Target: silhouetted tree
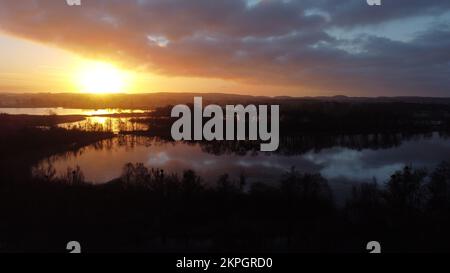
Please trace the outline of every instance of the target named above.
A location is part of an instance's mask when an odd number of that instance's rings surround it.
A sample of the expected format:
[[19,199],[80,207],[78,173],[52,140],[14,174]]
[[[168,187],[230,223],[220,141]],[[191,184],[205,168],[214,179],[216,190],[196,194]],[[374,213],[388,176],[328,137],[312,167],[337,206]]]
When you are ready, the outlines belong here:
[[80,166],[76,166],[75,170],[69,167],[68,166],[67,171],[65,177],[63,177],[63,181],[69,184],[70,185],[80,185],[85,183],[85,178]]
[[352,187],[352,195],[348,205],[367,209],[376,209],[381,207],[383,201],[382,198],[382,193],[378,186],[378,182],[374,179],[373,183],[363,183],[356,185]]
[[429,207],[432,209],[450,209],[450,162],[443,162],[432,172],[430,182],[428,186],[429,196],[430,194],[429,201]]
[[387,184],[386,195],[386,199],[389,205],[393,208],[397,208],[401,210],[415,210],[423,208],[425,204],[426,191],[425,182],[425,177],[427,176],[427,172],[421,169],[417,170],[413,170],[410,166],[405,166],[404,169],[393,174]]
[[280,188],[283,194],[287,196],[289,200],[296,199],[307,203],[320,201],[323,200],[331,200],[332,196],[331,191],[328,184],[326,179],[319,174],[311,174],[307,173],[303,174],[298,172],[293,166],[290,171],[291,172],[286,173],[281,181],[281,186]]
[[241,172],[239,178],[239,187],[240,191],[243,191],[246,185],[247,179],[247,178],[244,172]]
[[225,193],[232,193],[236,191],[237,190],[235,186],[230,180],[229,174],[224,174],[220,176],[217,182],[217,185],[218,191]]
[[144,186],[148,186],[151,181],[151,179],[149,171],[144,165],[143,163],[136,163],[134,167],[134,181],[136,185]]
[[183,194],[188,197],[189,197],[199,192],[203,189],[203,187],[201,183],[201,178],[192,170],[188,170],[183,172],[183,177],[181,183]]
[[33,168],[32,173],[33,177],[37,180],[39,181],[50,182],[57,180],[56,179],[57,172],[52,163],[51,163],[49,159],[45,164],[39,164],[38,166]]
[[124,165],[121,176],[121,181],[127,186],[131,185],[134,174],[134,166],[132,163],[128,163]]

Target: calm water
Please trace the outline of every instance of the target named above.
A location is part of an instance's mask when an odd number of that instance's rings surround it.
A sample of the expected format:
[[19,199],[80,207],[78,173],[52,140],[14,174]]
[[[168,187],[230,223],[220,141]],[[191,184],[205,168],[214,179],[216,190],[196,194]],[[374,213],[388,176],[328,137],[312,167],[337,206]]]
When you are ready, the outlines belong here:
[[[432,168],[441,161],[450,159],[450,139],[442,138],[437,133],[427,136],[416,136],[400,142],[394,141],[391,148],[381,148],[391,141],[381,145],[377,144],[370,148],[347,148],[339,145],[326,148],[316,148],[289,154],[291,147],[280,153],[271,154],[256,152],[241,152],[237,153],[226,149],[220,149],[214,153],[208,146],[190,143],[161,141],[155,138],[128,136],[118,137],[85,147],[79,151],[53,156],[41,162],[42,165],[52,164],[62,174],[70,167],[80,166],[88,180],[94,183],[103,183],[120,176],[123,165],[129,162],[135,163],[140,162],[151,168],[162,168],[167,172],[182,173],[183,170],[193,169],[207,181],[215,182],[220,174],[228,173],[235,181],[243,171],[250,182],[277,183],[282,175],[293,166],[303,172],[319,172],[329,180],[331,187],[335,190],[349,190],[352,184],[363,182],[371,182],[374,178],[381,183],[386,181],[393,172],[400,169],[407,164],[411,164],[415,167],[425,167]],[[361,142],[362,137],[351,142]]]
[[[181,174],[184,170],[193,169],[208,183],[214,183],[220,175],[227,173],[236,181],[242,172],[247,176],[249,182],[277,183],[282,175],[293,166],[304,172],[319,172],[329,180],[331,187],[335,190],[349,190],[354,183],[370,182],[375,179],[380,183],[387,181],[392,173],[406,165],[431,169],[444,160],[450,160],[450,139],[436,133],[425,135],[389,134],[365,135],[315,136],[285,139],[281,143],[278,153],[258,153],[259,144],[253,145],[243,142],[197,143],[173,142],[163,141],[156,138],[119,135],[113,139],[101,141],[74,152],[56,155],[41,161],[38,165],[52,164],[61,175],[65,173],[68,167],[80,166],[89,182],[98,184],[107,182],[120,176],[124,165],[129,162],[142,163],[151,168],[163,168],[166,172]],[[50,114],[67,115],[87,115],[87,120],[59,125],[66,128],[78,128],[86,130],[110,130],[115,132],[124,131],[147,130],[146,126],[132,121],[128,118],[111,118],[97,115],[120,113],[143,113],[143,110],[123,110],[115,109],[93,110],[54,108],[0,108],[0,113],[40,115]]]
[[85,120],[76,122],[64,123],[57,125],[60,127],[67,129],[77,129],[87,131],[105,131],[112,132],[116,134],[120,132],[141,131],[147,131],[149,127],[145,124],[134,121],[139,118],[123,118],[109,117],[95,116],[85,117]]
[[0,108],[0,114],[21,115],[81,115],[86,117],[83,121],[58,124],[58,126],[67,129],[78,129],[88,131],[110,131],[117,134],[117,133],[127,131],[144,131],[148,130],[148,126],[144,124],[136,122],[135,121],[138,117],[131,118],[117,117],[110,117],[106,115],[121,114],[141,114],[149,112],[149,110],[113,109],[81,109],[59,108]]
[[144,110],[140,110],[120,109],[76,109],[64,108],[58,107],[60,108],[0,108],[0,113],[14,115],[55,115],[53,114],[60,115],[83,115],[88,116],[103,115],[127,113],[144,113],[148,111]]

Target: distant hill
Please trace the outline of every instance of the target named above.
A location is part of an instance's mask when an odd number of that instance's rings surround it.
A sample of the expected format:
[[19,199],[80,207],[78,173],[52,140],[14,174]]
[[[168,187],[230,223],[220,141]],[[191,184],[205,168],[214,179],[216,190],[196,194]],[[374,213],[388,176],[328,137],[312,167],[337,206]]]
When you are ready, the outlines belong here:
[[288,104],[290,105],[302,102],[312,102],[317,101],[351,103],[390,103],[395,102],[429,104],[450,104],[450,98],[418,97],[376,97],[372,98],[364,97],[350,97],[344,96],[320,97],[297,97],[281,96],[271,97],[216,93],[156,93],[134,94],[116,94],[102,95],[88,94],[66,93],[27,93],[25,94],[5,93],[0,95],[0,107],[5,108],[9,108],[24,107],[28,108],[51,107],[80,108],[90,109],[111,108],[148,109],[169,105],[192,103],[195,96],[202,96],[205,104],[210,104],[214,103],[222,105],[227,104]]

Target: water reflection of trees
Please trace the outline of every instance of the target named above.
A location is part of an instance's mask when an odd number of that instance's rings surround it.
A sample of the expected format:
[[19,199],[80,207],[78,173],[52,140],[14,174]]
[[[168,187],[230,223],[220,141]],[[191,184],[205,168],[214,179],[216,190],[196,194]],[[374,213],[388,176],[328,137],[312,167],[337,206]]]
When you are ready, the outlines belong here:
[[59,125],[60,127],[72,130],[79,130],[91,132],[102,132],[121,133],[141,131],[145,131],[148,130],[148,126],[145,124],[139,121],[139,118],[124,118],[97,116],[92,117],[86,117],[85,120],[71,123],[64,123]]
[[57,155],[66,156],[75,155],[83,152],[84,148],[93,143],[97,143],[101,140],[111,138],[113,135],[109,133],[99,132],[88,132],[77,130],[66,130],[61,128],[53,127],[46,129],[42,129],[34,127],[23,127],[19,126],[13,130],[0,130],[0,165],[0,184],[13,182],[31,176],[31,167],[34,166],[43,159]]
[[[288,156],[300,155],[311,151],[316,152],[335,147],[342,147],[355,150],[369,149],[374,150],[383,149],[387,149],[399,146],[406,141],[418,141],[422,139],[431,139],[433,136],[445,138],[450,136],[446,133],[425,133],[421,134],[413,133],[381,133],[377,134],[332,135],[308,135],[287,137],[281,138],[279,150],[272,153]],[[56,154],[50,157],[52,161],[56,161],[60,159],[68,160],[72,157],[78,157],[91,150],[99,151],[106,150],[110,151],[123,148],[127,151],[131,151],[140,145],[146,147],[169,144],[176,145],[179,143],[166,138],[141,136],[132,134],[121,134],[111,138],[102,140],[81,148],[70,149],[62,153]],[[257,155],[260,151],[260,143],[256,141],[193,141],[184,141],[183,144],[193,146],[198,145],[203,152],[218,155],[225,155],[229,154],[242,155]]]
[[75,146],[59,152],[50,155],[43,159],[41,159],[37,166],[47,166],[61,160],[66,161],[70,160],[72,158],[76,158],[88,153],[93,150],[96,151],[111,151],[123,148],[127,151],[131,151],[137,146],[142,146],[149,147],[161,141],[156,138],[143,137],[135,135],[125,135],[121,134],[110,138],[106,138],[95,142],[85,146]]
[[[336,147],[342,147],[355,150],[370,149],[374,150],[383,149],[387,149],[400,146],[404,141],[413,141],[423,139],[429,139],[433,137],[433,133],[425,133],[421,134],[413,133],[381,133],[377,134],[360,134],[330,135],[326,134],[322,135],[308,135],[285,137],[281,137],[279,149],[273,153],[285,155],[300,155],[311,151],[320,152],[321,150]],[[213,142],[198,142],[202,148],[203,151],[218,155],[234,153],[233,154],[243,155],[249,153],[258,153],[260,149],[260,143],[253,141],[215,141]],[[445,134],[440,134],[439,137],[449,137]],[[191,144],[193,142],[185,142]]]

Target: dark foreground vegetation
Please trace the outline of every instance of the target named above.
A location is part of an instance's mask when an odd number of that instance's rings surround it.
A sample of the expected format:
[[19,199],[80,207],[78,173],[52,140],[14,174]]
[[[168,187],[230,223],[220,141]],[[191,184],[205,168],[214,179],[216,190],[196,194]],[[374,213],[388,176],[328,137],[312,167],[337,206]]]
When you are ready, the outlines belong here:
[[242,175],[238,181],[232,181],[227,174],[219,177],[215,187],[205,187],[206,183],[192,171],[185,171],[182,175],[166,174],[163,170],[148,169],[142,164],[126,164],[121,177],[104,185],[96,186],[85,183],[81,169],[69,170],[63,177],[57,177],[51,167],[34,170],[34,178],[20,183],[9,183],[3,179],[0,190],[0,235],[1,251],[9,252],[36,251],[51,251],[64,252],[67,241],[76,240],[82,243],[85,252],[166,252],[179,251],[194,252],[199,251],[232,252],[364,252],[366,242],[374,240],[381,241],[384,252],[411,251],[450,251],[450,164],[444,162],[431,172],[407,167],[395,173],[385,185],[363,184],[355,187],[352,195],[344,208],[336,207],[326,180],[319,174],[306,174],[293,169],[282,177],[276,187],[258,183],[246,186],[246,177]]

